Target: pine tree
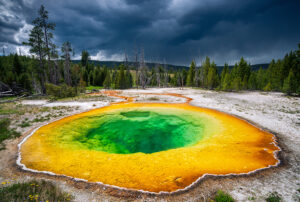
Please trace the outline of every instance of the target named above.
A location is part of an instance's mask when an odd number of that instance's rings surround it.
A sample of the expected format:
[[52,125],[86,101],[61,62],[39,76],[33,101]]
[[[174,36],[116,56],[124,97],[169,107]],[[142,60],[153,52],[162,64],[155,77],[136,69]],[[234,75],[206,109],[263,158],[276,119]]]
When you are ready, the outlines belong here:
[[236,91],[242,90],[241,89],[242,84],[241,86],[241,84],[242,82],[240,77],[235,77],[237,78],[234,78],[231,84],[233,86],[231,88]]
[[210,63],[210,58],[208,57],[206,57],[205,61],[202,65],[203,71],[202,69],[202,74],[200,78],[201,84],[202,82],[203,87],[207,87],[208,85],[208,80],[207,80],[209,69],[211,64]]
[[231,77],[229,72],[227,72],[224,77],[223,85],[222,86],[222,90],[230,90],[231,88]]
[[283,91],[289,95],[290,95],[295,92],[296,92],[297,88],[295,84],[295,78],[294,73],[292,69],[291,68],[288,76],[284,81],[283,87]]
[[95,86],[99,86],[103,85],[103,82],[101,80],[103,76],[102,77],[102,72],[100,68],[101,67],[96,67],[94,71],[94,84]]
[[125,78],[126,79],[126,83],[125,88],[132,88],[133,83],[133,79],[129,69],[127,66]]
[[93,75],[93,71],[90,71],[89,74],[89,78],[88,82],[89,80],[88,85],[93,85],[94,81]]
[[124,66],[122,63],[119,67],[119,71],[117,75],[115,88],[118,89],[125,89],[126,87],[126,80],[124,70]]
[[258,69],[257,78],[257,89],[262,90],[263,90],[263,89],[267,84],[267,82],[265,70],[261,69],[263,68],[261,66],[259,70]]
[[267,75],[268,83],[270,83],[270,89],[272,90],[279,91],[281,88],[281,84],[282,86],[280,79],[281,81],[281,75],[283,68],[281,68],[281,62],[279,59],[276,63],[274,59],[273,59],[269,65],[268,69],[267,70]]
[[236,63],[233,68],[231,72],[231,79],[232,77],[231,83],[231,87],[229,87],[233,90],[238,91],[241,89],[241,84],[242,82],[240,74],[241,75],[240,71],[241,72],[238,64]]
[[252,90],[256,90],[257,88],[257,79],[256,72],[252,71],[249,78],[248,84],[248,88]]
[[84,68],[85,67],[88,65],[89,58],[90,60],[89,56],[90,56],[88,52],[89,51],[83,50],[81,56],[81,64]]
[[97,78],[97,72],[98,74],[97,68],[94,68],[92,72],[91,70],[92,74],[93,81],[92,79],[93,82],[92,83],[93,86],[97,86],[97,80],[96,82]]
[[16,52],[14,55],[13,62],[13,69],[14,73],[18,76],[22,73],[23,73],[23,68],[18,56]]
[[[48,64],[48,70],[50,71],[50,75],[51,81],[53,84],[55,81],[54,75],[55,76],[53,67],[51,67],[51,60],[50,62],[51,56],[51,47],[53,44],[51,41],[53,37],[53,33],[52,35],[51,30],[53,31],[55,28],[55,23],[50,23],[48,20],[48,12],[42,4],[38,12],[39,16],[34,20],[34,24],[38,26],[42,29],[44,41],[44,49],[47,56]],[[47,82],[47,78],[46,76],[46,80]]]
[[171,79],[171,85],[174,86],[179,86],[178,81],[178,73],[179,72],[175,71],[174,75]]
[[89,75],[86,69],[83,67],[82,70],[82,78],[84,82],[86,82],[87,85],[89,82]]
[[271,87],[271,83],[269,81],[267,84],[263,89],[265,91],[271,91],[272,90]]
[[249,66],[243,57],[242,57],[237,67],[234,81],[235,90],[246,89],[247,89],[248,81],[248,79],[250,75],[251,70],[250,68],[250,64]]
[[248,78],[247,77],[249,76],[245,75],[244,76],[242,81],[242,85],[241,83],[242,87],[243,91],[244,90],[248,88]]
[[31,85],[30,76],[26,73],[22,73],[19,77],[19,84],[20,84],[22,88],[26,89],[30,92],[32,89]]
[[39,63],[39,68],[35,70],[37,71],[39,76],[37,77],[40,79],[41,87],[41,93],[44,94],[46,93],[45,84],[46,78],[47,76],[43,61],[46,54],[47,54],[47,50],[45,49],[45,45],[44,36],[42,28],[38,22],[37,20],[33,20],[34,26],[30,32],[28,42],[23,42],[24,45],[26,45],[30,46],[30,52],[36,55],[38,59]]
[[104,81],[106,77],[107,71],[108,71],[106,66],[103,66],[105,67],[101,69],[101,75],[100,86],[103,86]]
[[296,52],[296,67],[294,71],[295,73],[295,78],[297,89],[296,91],[299,96],[300,94],[300,42],[298,45],[298,50]]
[[103,84],[105,89],[109,89],[111,86],[111,78],[110,71],[107,71],[107,73]]
[[217,87],[219,83],[219,78],[216,66],[214,62],[213,62],[210,67],[208,72],[207,81],[207,86],[209,89],[213,89]]
[[224,80],[225,82],[225,77],[226,75],[229,71],[229,67],[227,63],[225,63],[224,67],[221,73],[220,84],[220,89],[226,90],[224,89],[223,88],[225,84]]
[[195,70],[196,66],[194,61],[192,61],[188,72],[187,81],[187,86],[193,86],[195,85],[194,81],[195,77]]

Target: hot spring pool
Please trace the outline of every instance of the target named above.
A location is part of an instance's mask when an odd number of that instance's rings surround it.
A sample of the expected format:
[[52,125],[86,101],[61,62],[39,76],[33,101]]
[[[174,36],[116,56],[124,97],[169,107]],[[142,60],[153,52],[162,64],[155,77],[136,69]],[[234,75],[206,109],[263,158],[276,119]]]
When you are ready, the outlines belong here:
[[[202,139],[204,126],[206,124],[210,124],[209,119],[202,117],[201,119],[195,114],[186,112],[182,110],[168,111],[163,108],[146,108],[142,109],[136,108],[127,108],[125,109],[103,114],[98,116],[90,116],[79,119],[61,128],[61,133],[66,134],[64,131],[68,131],[73,127],[73,131],[68,133],[69,139],[65,142],[66,135],[61,135],[61,142],[72,143],[80,148],[91,150],[102,151],[110,153],[123,154],[130,154],[139,152],[149,154],[176,148],[192,146],[196,144]],[[84,125],[86,127],[77,127]]]
[[165,191],[171,192],[188,186],[206,173],[219,175],[232,173],[236,174],[245,173],[279,163],[274,154],[279,149],[274,143],[273,135],[259,129],[244,121],[230,115],[213,110],[196,107],[186,104],[122,103],[67,117],[44,126],[40,128],[21,145],[21,161],[27,168],[39,171],[48,171],[54,173],[120,187],[156,192]]

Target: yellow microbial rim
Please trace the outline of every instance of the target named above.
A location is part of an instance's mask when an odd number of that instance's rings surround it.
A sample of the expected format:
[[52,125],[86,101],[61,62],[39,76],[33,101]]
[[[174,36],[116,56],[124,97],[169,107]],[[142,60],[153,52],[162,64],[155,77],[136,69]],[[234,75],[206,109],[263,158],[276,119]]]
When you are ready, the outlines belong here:
[[[186,188],[205,174],[221,175],[246,173],[271,166],[277,165],[279,162],[275,155],[279,148],[276,143],[273,135],[254,126],[245,121],[230,115],[214,110],[192,106],[186,103],[182,104],[138,103],[121,103],[71,116],[51,123],[40,128],[22,144],[20,149],[21,159],[20,163],[26,166],[26,168],[38,171],[48,171],[53,173],[87,180],[91,182],[98,182],[119,187],[154,192],[159,192],[163,191],[170,192]],[[55,130],[65,124],[84,117],[99,115],[108,112],[132,108],[154,108],[152,109],[161,108],[169,110],[182,110],[204,116],[212,123],[217,126],[206,130],[207,135],[195,145],[147,154],[148,153],[118,154],[86,149],[79,149],[57,145],[53,145],[52,141],[55,135]]]

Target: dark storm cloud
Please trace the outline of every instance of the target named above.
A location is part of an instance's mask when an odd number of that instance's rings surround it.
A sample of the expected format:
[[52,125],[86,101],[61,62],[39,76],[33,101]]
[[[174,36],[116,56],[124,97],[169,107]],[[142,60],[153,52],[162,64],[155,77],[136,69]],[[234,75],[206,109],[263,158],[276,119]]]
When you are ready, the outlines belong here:
[[41,3],[45,5],[50,14],[50,20],[56,23],[55,42],[59,44],[65,41],[71,41],[78,55],[82,49],[89,50],[92,55],[98,54],[98,58],[119,59],[125,50],[132,55],[135,46],[143,47],[148,60],[165,60],[169,63],[187,64],[193,59],[200,60],[206,55],[210,56],[219,64],[226,62],[233,63],[243,55],[252,63],[270,62],[271,58],[281,58],[288,50],[295,49],[300,40],[300,2],[296,0],[200,0],[103,0],[99,1],[89,0],[66,0],[62,1],[56,0],[49,1],[27,0],[10,1],[0,0],[1,11],[0,18],[0,45],[5,43],[7,46],[20,44],[21,37],[26,31],[34,18]]

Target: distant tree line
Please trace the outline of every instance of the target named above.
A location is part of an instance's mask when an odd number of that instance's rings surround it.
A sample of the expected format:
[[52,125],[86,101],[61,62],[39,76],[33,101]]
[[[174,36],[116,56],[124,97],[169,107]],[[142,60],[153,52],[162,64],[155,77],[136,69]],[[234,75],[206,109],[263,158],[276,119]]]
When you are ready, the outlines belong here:
[[[242,57],[238,63],[237,62],[231,70],[227,64],[225,64],[220,75],[218,72],[215,63],[210,61],[211,60],[207,57],[200,67],[197,68],[194,62],[192,62],[186,76],[186,83],[183,85],[189,86],[228,91],[251,90],[278,91],[284,92],[287,94],[296,94],[300,95],[300,43],[297,51],[292,51],[284,56],[285,57],[276,61],[273,59],[266,70],[261,68],[257,71],[252,70],[250,64]],[[174,76],[178,75],[178,71]]]
[[61,94],[57,97],[72,96],[80,92],[84,92],[86,86],[101,86],[107,89],[125,89],[134,87],[138,88],[155,87],[185,87],[185,86],[228,91],[251,90],[278,91],[284,92],[289,95],[294,94],[300,95],[300,43],[297,50],[286,54],[284,58],[276,61],[272,60],[267,69],[261,68],[257,71],[252,70],[250,64],[243,58],[231,68],[226,63],[221,73],[218,72],[216,64],[207,57],[198,67],[193,60],[188,70],[175,68],[173,69],[164,64],[156,64],[154,67],[148,68],[145,62],[143,49],[135,50],[134,61],[129,64],[126,53],[122,64],[113,68],[96,65],[90,61],[90,56],[87,50],[81,51],[81,63],[72,63],[71,57],[75,54],[70,42],[64,42],[58,52],[58,47],[53,42],[53,32],[55,28],[55,24],[48,21],[48,13],[42,5],[38,12],[38,16],[33,22],[34,26],[29,35],[29,40],[23,43],[29,46],[32,57],[18,55],[17,53],[0,57],[0,81],[10,86],[18,86],[26,90],[31,93],[52,94]]
[[207,56],[205,60],[198,69],[193,61],[187,74],[186,85],[211,89],[228,91],[251,90],[278,91],[284,92],[288,94],[296,94],[300,95],[300,43],[297,51],[292,51],[283,58],[276,61],[273,59],[266,70],[261,68],[257,71],[252,70],[250,64],[242,57],[239,62],[235,64],[233,68],[230,70],[228,64],[225,64],[220,75],[218,72],[215,63],[210,61],[210,60]]

